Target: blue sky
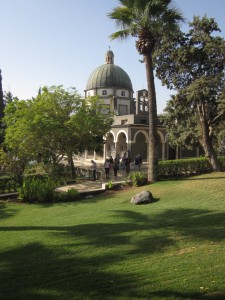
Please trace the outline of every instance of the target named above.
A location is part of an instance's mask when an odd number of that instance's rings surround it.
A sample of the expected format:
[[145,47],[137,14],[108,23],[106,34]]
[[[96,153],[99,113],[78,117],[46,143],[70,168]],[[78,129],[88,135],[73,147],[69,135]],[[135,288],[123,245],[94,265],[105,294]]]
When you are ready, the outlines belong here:
[[[117,0],[6,0],[0,0],[0,67],[3,79],[3,91],[9,91],[20,99],[28,99],[36,96],[39,86],[62,85],[66,88],[74,86],[82,96],[89,76],[98,66],[104,64],[106,51],[110,48],[114,53],[115,63],[125,70],[130,77],[133,85],[134,92],[140,89],[146,88],[145,66],[138,61],[142,58],[138,55],[133,38],[123,42],[115,41],[111,42],[108,36],[116,30],[114,21],[108,18],[106,14],[119,4]],[[194,15],[214,17],[222,31],[221,35],[225,38],[225,0],[175,0],[174,3],[182,12],[187,21],[192,21]],[[162,112],[172,92],[161,86],[160,82],[156,79],[156,89],[158,108],[158,113]],[[184,25],[182,29],[186,30],[188,26]]]

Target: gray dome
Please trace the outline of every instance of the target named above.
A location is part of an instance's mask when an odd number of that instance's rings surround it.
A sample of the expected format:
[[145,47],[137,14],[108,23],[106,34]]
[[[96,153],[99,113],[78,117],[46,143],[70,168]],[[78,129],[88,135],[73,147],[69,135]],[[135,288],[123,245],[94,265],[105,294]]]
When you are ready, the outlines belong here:
[[95,69],[97,70],[93,71],[89,78],[86,86],[86,90],[89,90],[97,88],[107,88],[114,87],[126,89],[131,89],[132,91],[132,84],[130,79],[128,75],[123,69],[116,65],[110,64],[105,64]]
[[107,51],[106,56],[106,62],[105,64],[100,66],[91,73],[87,82],[86,89],[87,90],[89,90],[97,88],[108,88],[112,87],[132,90],[132,84],[130,79],[128,75],[123,69],[118,66],[114,64],[114,55],[112,51]]

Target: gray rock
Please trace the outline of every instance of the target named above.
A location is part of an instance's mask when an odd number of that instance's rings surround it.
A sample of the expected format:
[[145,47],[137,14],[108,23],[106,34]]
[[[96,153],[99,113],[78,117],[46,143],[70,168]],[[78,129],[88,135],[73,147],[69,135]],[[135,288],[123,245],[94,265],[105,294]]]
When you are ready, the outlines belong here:
[[137,194],[131,198],[131,203],[138,205],[141,204],[145,204],[152,203],[153,201],[153,197],[150,191],[145,191],[141,192]]

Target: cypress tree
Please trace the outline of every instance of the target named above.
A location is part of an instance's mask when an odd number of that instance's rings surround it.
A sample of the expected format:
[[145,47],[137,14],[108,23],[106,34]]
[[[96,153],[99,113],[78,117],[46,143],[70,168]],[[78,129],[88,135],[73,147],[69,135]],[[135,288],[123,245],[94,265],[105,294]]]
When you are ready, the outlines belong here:
[[2,87],[2,83],[1,68],[0,70],[0,144],[2,143],[4,138],[3,131],[3,126],[2,119],[4,116],[4,110],[5,106],[3,92]]

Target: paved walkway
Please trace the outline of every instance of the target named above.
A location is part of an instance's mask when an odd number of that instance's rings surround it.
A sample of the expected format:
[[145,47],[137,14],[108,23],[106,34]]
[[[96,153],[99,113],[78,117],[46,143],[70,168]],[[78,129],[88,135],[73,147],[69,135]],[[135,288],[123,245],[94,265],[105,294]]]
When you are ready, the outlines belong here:
[[[79,191],[79,193],[87,193],[93,191],[101,191],[105,190],[105,187],[108,182],[117,183],[122,182],[126,182],[127,180],[126,172],[125,171],[120,169],[118,172],[118,176],[114,178],[113,171],[110,172],[110,178],[106,180],[107,179],[101,179],[104,178],[104,172],[103,165],[99,163],[97,170],[98,171],[100,171],[101,175],[102,178],[95,181],[88,180],[82,179],[78,179],[76,183],[70,185],[58,187],[56,190],[59,191],[67,191],[72,188],[73,188]],[[141,171],[147,171],[147,164],[143,164],[141,168]],[[78,167],[83,168],[87,168],[91,169],[89,165],[82,164]],[[131,173],[135,171],[137,171],[134,165],[132,163],[131,165]]]
[[79,193],[89,192],[94,191],[101,191],[105,190],[106,184],[109,182],[116,183],[123,182],[124,182],[128,179],[124,176],[119,176],[115,177],[112,175],[111,174],[111,178],[107,180],[95,180],[97,181],[78,179],[77,182],[75,184],[65,185],[67,186],[62,186],[57,188],[56,191],[67,191],[70,189],[75,189],[79,191]]

